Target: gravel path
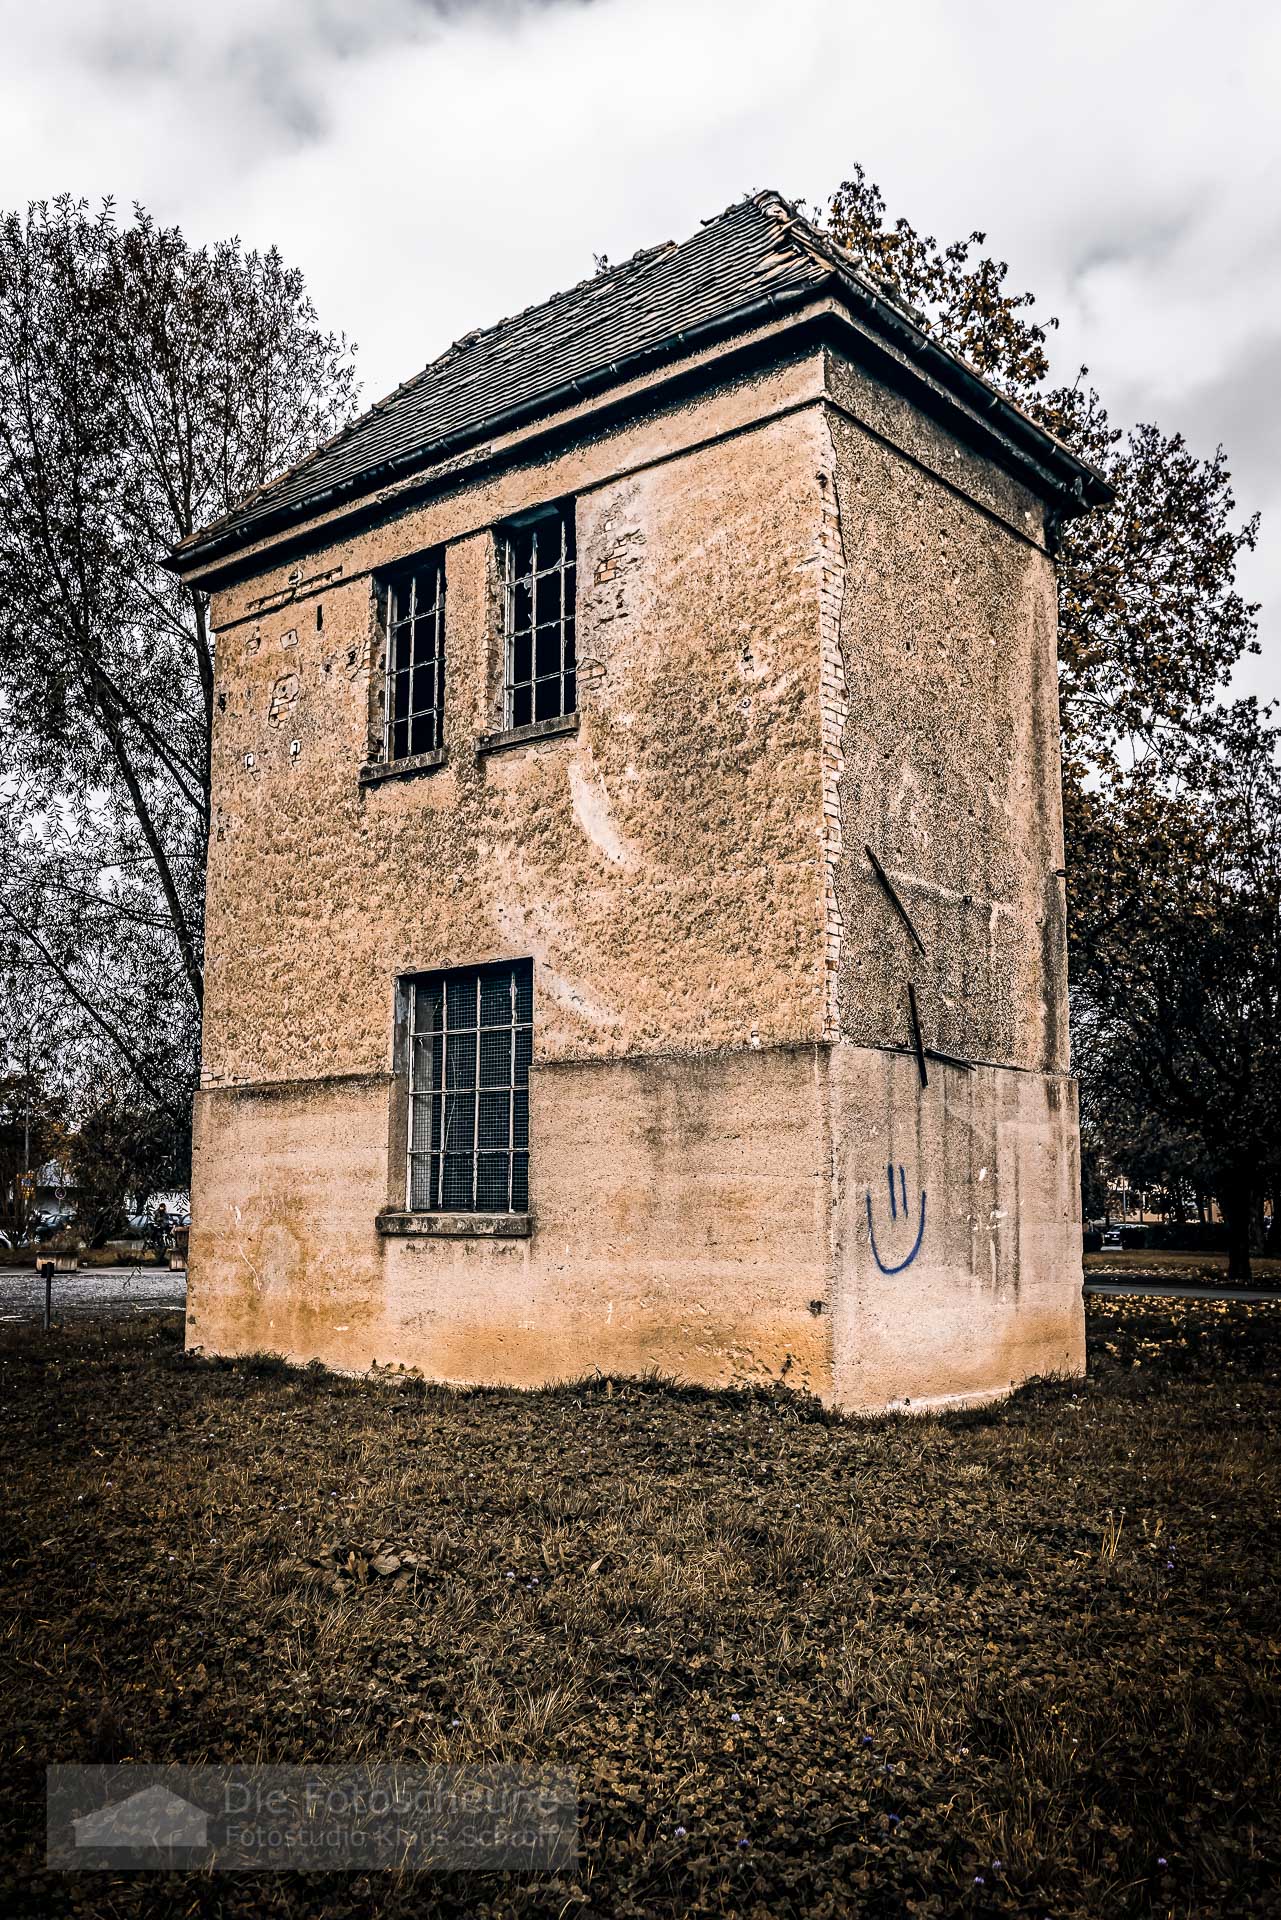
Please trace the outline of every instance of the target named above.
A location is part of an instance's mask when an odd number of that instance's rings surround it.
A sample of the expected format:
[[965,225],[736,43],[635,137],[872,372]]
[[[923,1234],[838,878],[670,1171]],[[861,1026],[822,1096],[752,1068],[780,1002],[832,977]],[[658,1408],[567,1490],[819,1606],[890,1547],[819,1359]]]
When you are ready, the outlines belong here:
[[[123,1267],[90,1269],[53,1277],[52,1308],[54,1320],[107,1312],[184,1311],[186,1299],[186,1270]],[[0,1322],[38,1322],[43,1316],[44,1280],[30,1268],[0,1269]]]
[[1219,1302],[1233,1301],[1257,1304],[1281,1300],[1281,1288],[1265,1290],[1188,1285],[1138,1277],[1132,1280],[1085,1280],[1085,1294],[1121,1297],[1139,1296]]

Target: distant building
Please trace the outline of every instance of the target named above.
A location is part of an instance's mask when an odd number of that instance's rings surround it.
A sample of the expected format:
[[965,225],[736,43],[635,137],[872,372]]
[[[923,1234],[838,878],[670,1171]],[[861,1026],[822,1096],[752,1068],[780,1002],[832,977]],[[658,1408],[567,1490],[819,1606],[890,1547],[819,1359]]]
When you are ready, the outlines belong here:
[[218,641],[203,1077],[197,1105],[188,1339],[223,1353],[268,1348],[349,1368],[395,1359],[446,1380],[539,1383],[598,1368],[722,1382],[785,1380],[850,1408],[975,1398],[1083,1361],[1076,1091],[1069,1075],[1053,554],[1060,520],[1108,497],[1104,483],[957,360],[776,194],[737,204],[681,245],[661,245],[455,347],[301,465],[182,546],[175,569],[210,592]]
[[34,1170],[34,1183],[27,1214],[28,1219],[41,1221],[52,1227],[63,1226],[75,1216],[79,1191],[66,1168],[57,1160],[48,1160]]

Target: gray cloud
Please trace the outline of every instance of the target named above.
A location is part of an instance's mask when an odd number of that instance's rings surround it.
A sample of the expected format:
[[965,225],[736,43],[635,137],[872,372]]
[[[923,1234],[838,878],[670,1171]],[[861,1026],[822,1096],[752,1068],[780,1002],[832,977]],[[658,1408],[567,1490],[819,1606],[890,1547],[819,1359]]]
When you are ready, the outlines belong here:
[[1030,13],[1006,0],[897,0],[551,0],[218,0],[217,6],[177,8],[166,0],[44,0],[9,21],[0,90],[0,202],[66,190],[141,200],[200,239],[237,231],[252,243],[276,242],[306,273],[323,316],[359,340],[368,393],[384,392],[459,334],[589,274],[593,250],[617,258],[660,238],[679,236],[747,190],[766,184],[820,202],[857,159],[881,182],[891,207],[945,239],[977,228],[1063,325],[1053,344],[1060,371],[1086,360],[1116,419],[1154,418],[1207,451],[1224,441],[1244,508],[1265,510],[1264,543],[1247,570],[1246,588],[1268,604],[1268,655],[1247,668],[1244,684],[1281,691],[1272,607],[1281,602],[1281,479],[1268,453],[1277,436],[1280,254],[1274,212],[1279,140],[1272,88],[1281,64],[1281,16],[1263,0],[1237,0],[1229,21],[1197,0],[1086,0]]
[[1209,381],[1193,382],[1179,404],[1178,425],[1198,452],[1210,453],[1221,443],[1228,452],[1236,489],[1243,503],[1257,498],[1275,485],[1278,451],[1276,408],[1281,389],[1281,326],[1247,338],[1233,356],[1232,364]]

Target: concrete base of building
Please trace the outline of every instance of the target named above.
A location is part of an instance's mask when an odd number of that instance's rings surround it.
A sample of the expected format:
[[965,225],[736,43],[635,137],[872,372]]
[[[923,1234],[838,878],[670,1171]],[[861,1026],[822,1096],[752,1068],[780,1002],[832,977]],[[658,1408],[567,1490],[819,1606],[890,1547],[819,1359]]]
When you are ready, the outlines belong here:
[[442,1382],[536,1386],[589,1373],[666,1375],[711,1386],[782,1382],[849,1410],[927,1409],[997,1396],[1035,1375],[1081,1373],[1084,1345],[1075,1083],[1061,1075],[930,1062],[926,1088],[911,1055],[842,1044],[535,1066],[531,1082],[531,1229],[527,1235],[379,1232],[376,1219],[404,1201],[389,1190],[389,1076],[203,1091],[198,1102],[188,1294],[188,1345],[224,1355],[266,1351],[347,1370],[398,1363]]

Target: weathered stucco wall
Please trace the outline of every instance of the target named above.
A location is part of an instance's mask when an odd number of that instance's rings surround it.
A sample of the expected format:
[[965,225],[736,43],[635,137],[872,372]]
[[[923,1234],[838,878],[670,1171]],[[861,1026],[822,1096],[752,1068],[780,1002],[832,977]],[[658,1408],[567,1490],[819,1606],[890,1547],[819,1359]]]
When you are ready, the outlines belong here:
[[[1084,1363],[1076,1087],[1068,1076],[1067,995],[1056,658],[1056,587],[1039,503],[1001,470],[963,450],[941,429],[835,354],[828,360],[832,487],[824,565],[824,745],[833,1156],[833,1398],[844,1405],[928,1404],[998,1392],[1038,1372],[1078,1372]],[[924,1086],[913,1049],[908,983],[915,989],[923,1045],[973,1064],[971,1072],[931,1060]],[[872,847],[921,939],[918,947],[867,856]]]
[[1084,1364],[1076,1088],[1070,1077],[983,1067],[970,1072],[934,1064],[928,1088],[921,1090],[915,1060],[903,1053],[838,1045],[830,1051],[829,1088],[835,1178],[833,1191],[832,1398],[843,1406],[866,1409],[907,1403],[920,1407],[1000,1393],[1035,1375],[1082,1372]]
[[[834,886],[843,934],[838,968],[839,1030],[844,1038],[868,1044],[911,1044],[906,979],[914,981],[926,1044],[965,1058],[1053,1071],[1067,1070],[1066,950],[1057,693],[1055,580],[1036,502],[1009,478],[973,455],[962,465],[947,434],[913,413],[910,457],[887,445],[877,431],[901,426],[882,389],[841,360],[830,361],[832,447],[843,551],[840,651],[845,700],[839,797],[842,849]],[[866,846],[872,846],[920,933],[926,953],[920,954],[873,871]]]
[[597,1368],[630,1374],[656,1369],[710,1385],[781,1380],[853,1409],[988,1396],[1038,1372],[1079,1371],[1082,1363],[1074,1087],[1068,1079],[987,1068],[971,1075],[943,1068],[921,1101],[912,1059],[886,1050],[819,1046],[540,1066],[531,1081],[534,1234],[526,1240],[379,1238],[373,1224],[387,1187],[387,1082],[383,1077],[253,1093],[213,1089],[200,1095],[189,1339],[224,1352],[277,1351],[354,1370],[393,1360],[445,1380],[533,1385]]
[[[204,1071],[206,1085],[389,1067],[392,979],[400,973],[527,953],[537,963],[537,1052],[544,1059],[739,1045],[815,1037],[822,1013],[822,961],[815,947],[819,744],[812,725],[817,653],[812,565],[816,527],[821,365],[817,357],[409,513],[297,565],[303,577],[339,568],[319,591],[252,618],[253,603],[288,582],[285,567],[215,597],[218,654]],[[579,501],[579,733],[478,757],[475,742],[493,728],[492,691],[502,653],[491,574],[494,525],[514,512],[571,494]],[[446,767],[362,790],[374,656],[370,570],[447,541]]]
[[[839,358],[818,352],[394,514],[220,591],[209,977],[193,1196],[189,1339],[226,1352],[269,1348],[350,1368],[393,1359],[447,1380],[536,1383],[589,1369],[662,1370],[709,1383],[782,1378],[852,1407],[982,1396],[1039,1371],[1080,1368],[1081,1310],[1074,1089],[1066,1071],[1053,580],[1036,500]],[[529,1238],[378,1236],[375,1215],[401,1203],[390,1146],[393,987],[398,974],[524,955],[536,962]],[[516,511],[568,495],[577,498],[579,731],[485,755],[501,655],[492,572],[492,527]],[[429,773],[361,787],[379,668],[371,594],[374,570],[440,543],[447,544],[447,765]],[[915,981],[927,1045],[985,1064],[968,1073],[935,1062],[922,1089],[907,1021],[907,979]],[[924,939],[918,954],[873,875],[864,842],[885,862]]]
[[812,1308],[827,1298],[829,1195],[823,1053],[814,1046],[726,1054],[541,1065],[531,1075],[532,1238],[511,1240],[378,1238],[373,1218],[385,1201],[388,1086],[382,1078],[252,1094],[219,1089],[200,1094],[189,1339],[224,1352],[272,1350],[357,1370],[392,1359],[447,1380],[535,1384],[597,1368],[632,1373],[655,1369],[710,1383],[777,1378],[820,1392],[829,1386],[829,1319]]

